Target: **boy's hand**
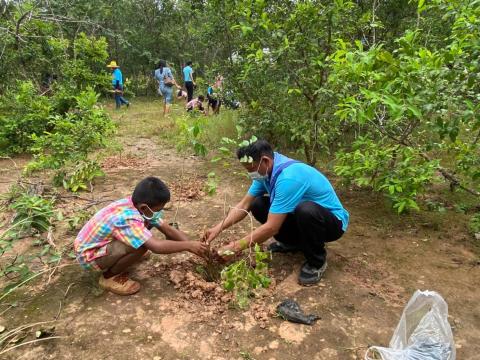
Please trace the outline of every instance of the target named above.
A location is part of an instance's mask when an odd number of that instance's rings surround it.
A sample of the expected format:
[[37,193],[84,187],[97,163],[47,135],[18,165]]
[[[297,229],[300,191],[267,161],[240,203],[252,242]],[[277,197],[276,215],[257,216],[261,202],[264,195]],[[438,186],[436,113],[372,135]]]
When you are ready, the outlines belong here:
[[188,251],[198,256],[203,257],[205,258],[208,254],[209,250],[209,246],[205,243],[197,241],[190,241],[190,243]]
[[212,241],[218,236],[221,231],[218,225],[206,230],[203,236],[202,240],[208,244]]

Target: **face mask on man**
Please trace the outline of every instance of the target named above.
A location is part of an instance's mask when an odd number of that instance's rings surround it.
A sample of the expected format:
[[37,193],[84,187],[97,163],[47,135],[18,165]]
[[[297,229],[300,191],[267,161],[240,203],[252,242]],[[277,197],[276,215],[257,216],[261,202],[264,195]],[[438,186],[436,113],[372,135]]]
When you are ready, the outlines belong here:
[[252,180],[258,180],[260,181],[268,179],[268,171],[265,175],[261,175],[258,170],[259,170],[261,163],[263,159],[261,159],[258,166],[256,171],[247,173]]
[[157,225],[157,226],[161,225],[163,216],[163,211],[160,211],[162,210],[156,212],[152,211],[148,205],[146,205],[149,210],[152,214],[152,216],[148,216],[143,213],[141,213],[142,217],[146,220],[152,225]]

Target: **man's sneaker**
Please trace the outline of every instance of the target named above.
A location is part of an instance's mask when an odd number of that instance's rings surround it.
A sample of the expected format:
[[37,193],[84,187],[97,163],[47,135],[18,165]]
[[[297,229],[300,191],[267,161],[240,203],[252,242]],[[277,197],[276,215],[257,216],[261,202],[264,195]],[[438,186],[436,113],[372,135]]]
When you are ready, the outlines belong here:
[[267,248],[267,250],[272,252],[273,253],[281,253],[298,252],[299,250],[298,248],[292,245],[288,245],[277,241],[278,242],[271,243]]
[[105,278],[103,274],[99,277],[99,286],[104,289],[112,292],[119,295],[130,295],[134,294],[140,290],[141,287],[139,282],[129,279],[129,278],[127,273],[123,273],[109,278]]
[[307,286],[309,285],[313,285],[319,282],[323,276],[327,268],[327,261],[320,267],[315,267],[306,262],[303,264],[298,280],[298,284]]

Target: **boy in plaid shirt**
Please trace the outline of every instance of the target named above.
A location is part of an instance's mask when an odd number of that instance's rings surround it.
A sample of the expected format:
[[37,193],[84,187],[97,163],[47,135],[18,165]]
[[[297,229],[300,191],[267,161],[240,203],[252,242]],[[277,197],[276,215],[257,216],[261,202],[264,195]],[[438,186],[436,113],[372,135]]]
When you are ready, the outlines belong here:
[[[208,250],[207,245],[197,241],[190,241],[184,233],[170,226],[162,220],[162,210],[167,202],[170,201],[170,193],[167,187],[160,179],[153,177],[147,177],[138,183],[131,197],[125,198],[112,203],[98,212],[86,223],[77,236],[74,247],[77,259],[83,268],[98,270],[103,272],[99,279],[99,285],[103,288],[119,295],[130,295],[139,291],[141,286],[138,282],[130,279],[125,271],[132,265],[140,261],[147,250],[160,254],[164,254],[188,251],[199,256],[205,256]],[[150,230],[154,226],[166,236],[166,240],[161,240],[153,236]]]

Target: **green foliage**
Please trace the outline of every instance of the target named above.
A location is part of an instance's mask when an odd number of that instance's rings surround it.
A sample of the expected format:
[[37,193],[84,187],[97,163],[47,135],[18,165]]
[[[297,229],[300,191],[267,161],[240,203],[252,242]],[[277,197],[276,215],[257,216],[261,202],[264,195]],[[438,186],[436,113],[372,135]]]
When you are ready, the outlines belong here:
[[[223,159],[223,163],[226,167],[231,165],[231,159],[236,158],[236,152],[239,147],[247,146],[253,143],[259,139],[253,134],[248,140],[243,140],[241,139],[243,131],[241,127],[237,125],[237,140],[226,137],[222,137],[220,145],[217,149],[217,155],[210,161],[217,162]],[[253,158],[249,156],[245,156],[238,160],[242,163],[249,163],[253,162]]]
[[188,147],[192,149],[197,156],[206,156],[208,152],[206,145],[200,140],[204,129],[206,124],[207,119],[205,116],[193,114],[194,115],[188,115],[182,116],[176,119],[176,124],[178,128],[178,135],[177,148],[180,149]]
[[389,146],[388,144],[376,143],[368,139],[360,137],[353,144],[351,151],[345,152],[341,151],[337,153],[335,172],[349,182],[353,182],[358,186],[370,186],[376,191],[382,191],[389,197],[398,213],[411,209],[419,210],[416,200],[417,195],[424,191],[426,186],[434,180],[437,161],[427,161],[418,157],[415,150],[409,147],[401,147],[397,145]]
[[215,172],[211,172],[207,174],[206,190],[208,195],[212,196],[216,193],[218,184],[217,181]]
[[249,259],[242,259],[231,264],[222,270],[221,276],[223,280],[223,284],[225,289],[234,293],[235,295],[236,303],[240,308],[244,308],[248,306],[253,290],[261,287],[266,288],[270,285],[271,280],[268,276],[268,266],[267,261],[270,255],[266,252],[261,251],[260,247],[257,243],[254,248],[254,252],[255,266],[250,265]]
[[[12,241],[22,236],[32,235],[34,233],[42,233],[48,230],[52,223],[52,219],[55,214],[53,206],[53,200],[49,200],[37,195],[30,195],[26,193],[20,193],[13,201],[8,208],[14,211],[14,217],[12,222],[0,235],[0,257],[7,251],[12,248]],[[21,262],[19,260],[17,264]]]
[[68,173],[63,170],[57,173],[54,179],[54,183],[63,185],[64,188],[72,192],[76,192],[82,190],[87,190],[92,188],[92,183],[93,179],[97,177],[101,177],[105,175],[100,166],[96,161],[89,160],[89,161],[82,162],[75,166],[72,171]]
[[85,210],[83,210],[66,219],[67,222],[69,227],[69,231],[74,232],[78,231],[91,217],[93,212]]
[[30,232],[33,230],[41,233],[47,231],[51,224],[51,219],[54,214],[53,201],[37,195],[31,195],[24,193],[9,206],[11,210],[15,211],[15,216],[13,220],[12,225],[17,233],[24,232]]
[[10,90],[2,96],[0,96],[0,154],[8,154],[25,152],[29,149],[33,142],[32,135],[40,135],[49,129],[49,118],[53,112],[53,106],[49,98],[42,96],[38,96],[38,93],[31,81],[17,83],[16,88]]
[[[445,1],[439,0],[428,6],[428,10],[440,12],[454,24],[442,47],[429,46],[420,29],[410,30],[394,41],[394,49],[388,50],[381,44],[365,49],[363,44],[358,42],[353,46],[339,40],[332,58],[334,63],[329,81],[338,94],[337,110],[335,114],[344,130],[346,142],[340,143],[342,149],[337,154],[337,173],[362,186],[372,186],[374,190],[387,192],[398,212],[417,207],[415,197],[426,190],[436,175],[440,175],[451,183],[452,189],[457,186],[474,194],[480,183],[480,107],[479,103],[480,89],[469,72],[478,70],[478,59],[472,58],[470,51],[477,53],[480,49],[477,43],[471,41],[470,32],[474,26],[477,35],[480,11],[459,0],[456,7],[447,6]],[[468,13],[469,19],[465,27],[464,18]],[[423,11],[423,4],[418,11]]]
[[33,144],[30,149],[34,155],[34,160],[27,167],[27,171],[31,171],[50,168],[57,169],[61,167],[68,161],[77,161],[86,158],[90,151],[106,146],[108,136],[114,132],[114,126],[110,119],[104,110],[96,105],[98,96],[92,89],[88,89],[75,96],[75,106],[67,113],[63,115],[58,114],[50,118],[50,123],[51,131],[45,132],[40,136],[33,134],[32,136]]
[[480,213],[476,213],[476,214],[472,216],[469,222],[469,230],[470,230],[472,234],[480,234]]
[[242,359],[247,360],[255,360],[255,358],[247,351],[240,351],[239,354],[242,358]]

